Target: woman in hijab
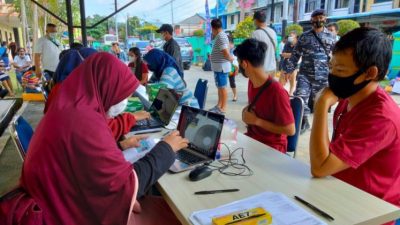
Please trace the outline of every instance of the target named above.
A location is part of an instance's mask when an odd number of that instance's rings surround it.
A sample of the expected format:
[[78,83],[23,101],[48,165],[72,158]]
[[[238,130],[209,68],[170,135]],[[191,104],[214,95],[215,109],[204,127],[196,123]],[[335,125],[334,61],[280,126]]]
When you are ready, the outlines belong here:
[[180,99],[180,105],[188,105],[192,107],[199,108],[198,102],[191,91],[187,87],[185,82],[183,79],[183,72],[179,68],[174,59],[166,53],[158,49],[153,49],[144,56],[144,60],[147,63],[148,67],[153,73],[151,80],[152,81],[158,82],[166,84],[168,88],[175,89],[176,91],[183,92],[183,95]]
[[[54,100],[62,83],[70,74],[73,70],[77,67],[87,58],[97,52],[97,51],[91,48],[80,48],[78,49],[72,49],[65,53],[61,59],[54,76],[54,86],[51,91],[45,106],[44,112],[46,112]],[[108,114],[109,116],[108,123],[113,133],[113,135],[116,141],[122,141],[124,135],[129,132],[132,127],[136,124],[136,121],[141,120],[148,119],[150,116],[149,112],[141,111],[132,114],[130,113],[121,113],[125,110],[126,104],[125,107],[120,110],[121,107],[114,106]],[[124,143],[119,143],[123,146],[124,146]]]
[[[73,71],[60,88],[55,101],[39,124],[32,138],[22,172],[21,181],[21,186],[33,199],[42,210],[44,224],[52,225],[61,224],[83,224],[87,225],[110,224],[179,224],[163,200],[146,197],[149,201],[143,200],[142,214],[132,214],[132,207],[136,213],[140,208],[136,200],[141,198],[148,189],[174,163],[176,151],[187,146],[188,141],[179,136],[177,130],[156,145],[150,153],[132,165],[124,159],[114,140],[113,136],[107,124],[106,112],[113,106],[130,96],[140,83],[132,74],[129,68],[113,56],[107,53],[97,53],[83,62],[80,66]],[[153,213],[151,217],[144,217],[148,211],[157,207],[157,213]]]

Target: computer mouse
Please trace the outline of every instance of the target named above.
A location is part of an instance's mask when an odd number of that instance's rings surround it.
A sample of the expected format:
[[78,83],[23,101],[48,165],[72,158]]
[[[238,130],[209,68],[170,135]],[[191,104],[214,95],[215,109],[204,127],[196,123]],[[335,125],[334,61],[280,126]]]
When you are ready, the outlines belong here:
[[201,166],[196,168],[189,173],[189,179],[192,181],[198,181],[203,179],[211,175],[213,170],[206,166]]

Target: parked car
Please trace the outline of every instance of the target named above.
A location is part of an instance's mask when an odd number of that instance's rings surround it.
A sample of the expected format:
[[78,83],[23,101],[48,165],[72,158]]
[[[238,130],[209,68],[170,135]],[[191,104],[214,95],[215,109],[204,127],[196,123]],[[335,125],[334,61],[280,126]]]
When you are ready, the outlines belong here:
[[138,41],[134,42],[134,46],[132,47],[136,47],[139,48],[142,55],[143,56],[149,51],[150,43],[149,41],[139,40],[141,41]]
[[193,51],[192,46],[188,41],[187,39],[183,38],[174,38],[177,42],[180,47],[181,51],[181,55],[183,64],[183,68],[184,70],[188,70],[190,69],[193,58]]

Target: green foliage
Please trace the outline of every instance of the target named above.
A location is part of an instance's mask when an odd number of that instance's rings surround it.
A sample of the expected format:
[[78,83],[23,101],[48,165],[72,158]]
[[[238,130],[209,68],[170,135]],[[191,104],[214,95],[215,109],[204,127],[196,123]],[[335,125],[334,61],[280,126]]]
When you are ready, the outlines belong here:
[[300,36],[303,32],[303,27],[298,24],[292,24],[288,26],[287,26],[285,30],[286,35],[289,35],[292,31],[296,32],[297,36]]
[[345,35],[348,32],[356,28],[360,27],[359,23],[353,20],[339,20],[337,23],[339,28],[338,35],[341,36]]
[[196,30],[193,32],[193,35],[199,37],[203,37],[204,35],[204,30],[200,29]]
[[[87,34],[97,40],[101,39],[103,35],[108,33],[107,26],[107,21],[104,21],[104,22],[100,24],[94,28],[90,29],[87,30]],[[105,17],[96,14],[95,15],[88,17],[87,16],[86,22],[88,26],[96,23]]]
[[144,26],[137,29],[140,35],[146,35],[151,33],[155,33],[158,28],[158,27],[152,24],[146,23]]
[[194,51],[198,54],[200,54],[202,50],[201,48],[195,48]]
[[236,38],[249,38],[251,34],[256,28],[253,22],[252,17],[246,17],[245,19],[238,24],[234,32],[233,33],[233,37]]

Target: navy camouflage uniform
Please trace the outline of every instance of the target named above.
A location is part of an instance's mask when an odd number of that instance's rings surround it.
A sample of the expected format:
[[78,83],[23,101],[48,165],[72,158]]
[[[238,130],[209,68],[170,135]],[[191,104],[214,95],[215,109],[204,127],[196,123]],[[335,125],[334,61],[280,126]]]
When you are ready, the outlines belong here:
[[[287,73],[291,73],[296,69],[299,59],[302,58],[302,60],[297,78],[297,86],[294,95],[302,98],[305,104],[304,112],[304,116],[308,116],[310,113],[310,108],[307,106],[311,95],[312,99],[319,91],[328,85],[329,64],[327,55],[324,49],[314,35],[311,30],[305,32],[299,37],[296,45],[293,50],[291,58],[287,60],[283,63],[283,70]],[[330,56],[336,40],[333,34],[331,34],[326,28],[321,32],[316,34],[321,40]]]

